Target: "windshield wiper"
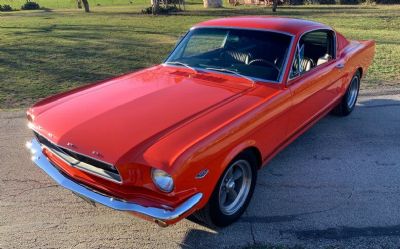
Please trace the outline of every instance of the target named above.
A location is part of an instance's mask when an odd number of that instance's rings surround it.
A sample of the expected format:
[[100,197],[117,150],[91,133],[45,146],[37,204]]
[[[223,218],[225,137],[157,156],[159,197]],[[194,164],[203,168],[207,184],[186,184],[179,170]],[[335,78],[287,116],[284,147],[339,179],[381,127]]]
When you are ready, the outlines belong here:
[[198,73],[198,71],[194,68],[190,66],[187,64],[177,61],[168,61],[166,62],[165,63],[165,64],[178,65],[180,65],[190,69],[196,73]]
[[209,67],[205,68],[207,70],[211,70],[216,71],[225,72],[237,75],[237,76],[247,79],[247,80],[252,82],[253,86],[255,82],[252,78],[251,78],[241,74],[236,71],[223,68],[218,68]]

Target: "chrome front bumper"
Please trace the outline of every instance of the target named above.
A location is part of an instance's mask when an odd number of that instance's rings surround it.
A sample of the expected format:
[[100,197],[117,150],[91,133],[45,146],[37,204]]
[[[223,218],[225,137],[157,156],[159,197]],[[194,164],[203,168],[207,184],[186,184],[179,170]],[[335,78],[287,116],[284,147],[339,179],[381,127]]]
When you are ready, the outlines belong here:
[[147,207],[134,203],[115,199],[109,196],[103,195],[75,182],[62,174],[46,157],[42,152],[42,148],[40,144],[36,139],[32,139],[32,141],[27,143],[27,146],[30,150],[32,154],[32,161],[52,178],[59,184],[65,188],[68,189],[78,195],[116,210],[133,212],[142,215],[149,217],[154,220],[158,224],[162,226],[167,226],[165,222],[176,219],[180,217],[194,207],[202,198],[202,193],[198,193],[192,196],[179,206],[173,210],[170,210],[152,207]]

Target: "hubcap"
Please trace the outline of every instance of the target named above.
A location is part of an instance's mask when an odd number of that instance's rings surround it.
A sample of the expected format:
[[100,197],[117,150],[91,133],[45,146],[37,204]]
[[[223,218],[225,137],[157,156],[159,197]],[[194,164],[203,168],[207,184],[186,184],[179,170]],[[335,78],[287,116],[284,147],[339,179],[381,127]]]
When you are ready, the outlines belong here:
[[249,193],[252,179],[252,175],[251,166],[247,161],[243,160],[238,160],[229,167],[224,176],[221,183],[219,191],[219,205],[222,212],[227,215],[231,215],[237,212],[244,204]]
[[358,77],[354,77],[351,82],[351,83],[349,87],[349,91],[347,97],[347,107],[351,109],[355,104],[357,98],[359,85],[359,79]]

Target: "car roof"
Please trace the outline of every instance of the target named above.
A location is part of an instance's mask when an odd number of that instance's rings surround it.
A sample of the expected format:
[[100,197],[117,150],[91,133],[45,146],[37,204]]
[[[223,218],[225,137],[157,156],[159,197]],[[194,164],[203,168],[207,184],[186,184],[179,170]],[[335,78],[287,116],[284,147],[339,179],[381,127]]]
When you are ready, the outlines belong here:
[[298,35],[310,30],[317,29],[332,29],[328,26],[317,22],[302,19],[288,18],[284,17],[266,16],[242,16],[238,17],[234,17],[215,19],[209,20],[198,24],[193,27],[225,27],[251,29],[261,29],[281,32],[286,33],[292,35]]

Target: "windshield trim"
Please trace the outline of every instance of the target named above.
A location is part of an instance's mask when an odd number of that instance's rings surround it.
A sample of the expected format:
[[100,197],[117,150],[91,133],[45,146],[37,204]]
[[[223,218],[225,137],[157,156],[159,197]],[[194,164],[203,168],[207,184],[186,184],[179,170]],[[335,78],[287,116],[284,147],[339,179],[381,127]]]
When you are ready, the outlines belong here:
[[[236,74],[221,71],[206,69],[208,68],[195,67],[191,67],[197,70],[199,72],[213,73],[220,74],[228,76],[237,77],[237,78],[246,79],[243,77],[239,76]],[[250,82],[250,78],[252,82],[253,80],[253,84],[258,83],[275,83],[273,84],[281,83],[281,82],[264,79],[250,76],[244,75]],[[161,66],[165,67],[186,68],[186,67],[178,65],[170,64],[166,63],[162,63]]]
[[[286,73],[289,60],[290,56],[293,46],[295,35],[287,32],[261,28],[255,28],[228,26],[195,26],[190,28],[188,32],[184,35],[171,52],[163,62],[162,65],[165,66],[181,67],[177,65],[168,65],[166,64],[171,56],[173,54],[180,44],[192,30],[199,29],[205,29],[214,28],[225,29],[248,30],[262,31],[275,33],[282,34],[286,35],[290,37],[290,43],[287,52],[284,64],[283,63],[282,69],[280,73],[279,78],[277,81],[259,78],[245,75],[250,78],[256,82],[269,83],[279,83],[277,84],[283,83],[283,79]],[[192,67],[197,70],[218,73],[223,74],[234,75],[222,72],[213,71],[202,68],[196,67]],[[240,77],[236,75],[235,77]]]

